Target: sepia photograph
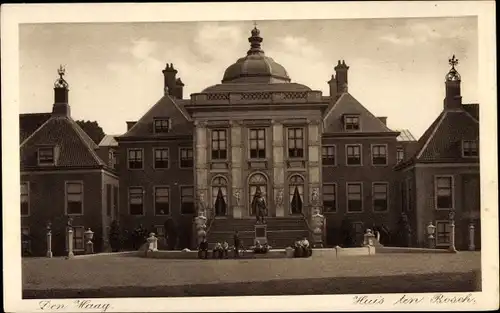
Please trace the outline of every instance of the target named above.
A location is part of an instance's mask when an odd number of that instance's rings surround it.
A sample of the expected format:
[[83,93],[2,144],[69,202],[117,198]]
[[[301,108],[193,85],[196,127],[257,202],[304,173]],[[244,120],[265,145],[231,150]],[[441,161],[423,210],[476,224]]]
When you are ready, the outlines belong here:
[[[158,4],[136,11],[156,17],[148,20],[130,17],[129,21],[111,18],[112,8],[119,12],[120,5],[103,5],[93,21],[77,17],[51,21],[46,18],[64,10],[78,16],[78,6],[54,7],[54,12],[28,5],[40,21],[16,18],[16,30],[3,26],[13,24],[13,10],[2,11],[2,96],[2,125],[8,115],[10,126],[2,126],[2,145],[14,154],[7,160],[3,149],[3,189],[10,188],[3,204],[4,228],[4,259],[8,243],[18,286],[11,309],[59,312],[158,310],[177,298],[188,302],[168,311],[340,309],[357,310],[435,308],[498,308],[498,232],[496,118],[495,54],[484,47],[495,48],[495,29],[486,29],[479,14],[426,14],[370,16],[370,4],[352,3],[324,3],[345,13],[348,4],[366,9],[367,14],[309,17],[262,14],[272,3],[253,3],[254,8],[233,18],[228,14],[236,3],[214,3],[211,12],[205,4]],[[268,296],[343,296],[345,305],[331,303],[336,299],[286,297],[286,308]],[[190,9],[200,12],[184,19],[171,17]],[[91,16],[92,5],[82,5],[82,16]],[[6,38],[17,45],[6,57]],[[322,4],[296,3],[317,10]],[[122,5],[123,12],[133,12],[134,5]],[[485,1],[481,12],[495,6]],[[228,12],[210,14],[226,6]],[[5,79],[8,69],[17,71]],[[296,4],[280,3],[277,8]]]

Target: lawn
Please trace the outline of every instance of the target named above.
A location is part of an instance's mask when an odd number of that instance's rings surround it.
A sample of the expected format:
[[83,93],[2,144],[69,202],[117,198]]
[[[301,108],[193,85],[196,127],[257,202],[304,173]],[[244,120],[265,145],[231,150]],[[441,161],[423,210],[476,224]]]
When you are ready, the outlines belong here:
[[480,268],[480,253],[463,252],[456,254],[385,254],[360,257],[348,257],[328,259],[324,257],[313,257],[309,259],[262,259],[240,260],[179,260],[149,259],[130,256],[104,256],[67,260],[63,258],[31,258],[23,259],[23,282],[24,296],[28,298],[63,297],[94,297],[169,296],[257,295],[288,294],[412,292],[474,291],[477,272]]

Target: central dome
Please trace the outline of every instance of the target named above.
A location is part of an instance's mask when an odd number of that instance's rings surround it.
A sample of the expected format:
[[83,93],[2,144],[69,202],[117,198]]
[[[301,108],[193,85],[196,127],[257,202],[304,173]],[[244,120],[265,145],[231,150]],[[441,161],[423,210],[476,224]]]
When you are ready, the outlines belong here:
[[264,52],[261,48],[261,43],[263,39],[260,35],[260,31],[255,27],[251,32],[251,37],[247,39],[250,43],[251,47],[246,56],[237,60],[234,64],[230,65],[226,70],[223,77],[222,83],[290,83],[290,78],[284,67],[273,60],[272,58],[265,56]]

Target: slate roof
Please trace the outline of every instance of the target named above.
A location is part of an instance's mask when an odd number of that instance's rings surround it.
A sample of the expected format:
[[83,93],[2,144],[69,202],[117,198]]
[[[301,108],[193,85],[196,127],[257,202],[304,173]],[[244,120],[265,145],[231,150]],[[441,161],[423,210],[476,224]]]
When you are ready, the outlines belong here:
[[466,111],[476,119],[479,121],[479,104],[475,103],[471,103],[473,104],[464,104],[463,106]]
[[43,124],[51,117],[52,113],[29,113],[25,114],[20,114],[19,117],[20,139],[20,143],[21,143],[39,128]]
[[[331,102],[328,108],[326,109],[324,117],[325,133],[342,133],[346,132],[344,129],[343,116],[347,114],[355,114],[359,115],[360,121],[360,131],[357,132],[366,133],[366,132],[375,133],[390,133],[395,134],[398,133],[388,128],[379,118],[375,116],[350,94],[348,93],[343,93],[335,102]],[[355,133],[350,131],[347,133]]]
[[467,158],[462,158],[462,140],[479,140],[479,121],[465,110],[458,110],[443,110],[431,125],[418,140],[417,146],[414,154],[408,156],[408,158],[399,165],[398,168],[407,166],[411,164],[420,162],[425,163],[464,163],[479,162],[479,158],[475,159]]
[[[137,121],[135,125],[128,130],[124,135],[116,137],[116,140],[142,138],[152,138],[157,139],[184,136],[193,134],[193,126],[190,115],[189,115],[184,107],[185,100],[175,100],[168,95],[165,95],[155,104]],[[171,122],[171,130],[167,133],[158,134],[154,133],[154,118],[170,118]]]
[[99,147],[93,141],[72,118],[64,116],[52,116],[23,142],[20,147],[21,159],[21,168],[39,168],[37,156],[38,148],[42,146],[55,146],[57,159],[56,165],[49,168],[100,168],[106,165],[98,156],[95,150]]
[[114,139],[120,135],[105,135],[104,137],[98,145],[100,147],[114,147],[118,146],[118,142]]
[[201,92],[204,93],[232,92],[249,92],[253,91],[270,92],[290,92],[311,91],[311,88],[301,84],[297,83],[247,83],[226,83],[214,85],[206,88]]
[[394,131],[401,133],[400,134],[397,138],[398,143],[399,142],[416,141],[416,139],[411,132],[407,129],[398,129]]

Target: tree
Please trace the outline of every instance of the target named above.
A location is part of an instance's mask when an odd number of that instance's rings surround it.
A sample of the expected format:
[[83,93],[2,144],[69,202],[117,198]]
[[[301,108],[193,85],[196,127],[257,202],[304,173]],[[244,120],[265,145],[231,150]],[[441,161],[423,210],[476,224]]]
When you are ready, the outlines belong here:
[[79,120],[75,122],[87,133],[87,135],[97,144],[99,144],[102,139],[104,138],[105,134],[103,130],[96,121],[87,121]]

